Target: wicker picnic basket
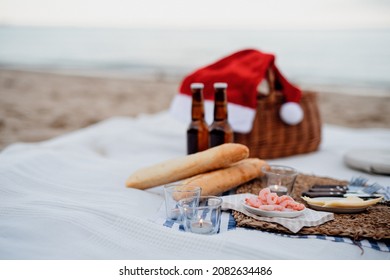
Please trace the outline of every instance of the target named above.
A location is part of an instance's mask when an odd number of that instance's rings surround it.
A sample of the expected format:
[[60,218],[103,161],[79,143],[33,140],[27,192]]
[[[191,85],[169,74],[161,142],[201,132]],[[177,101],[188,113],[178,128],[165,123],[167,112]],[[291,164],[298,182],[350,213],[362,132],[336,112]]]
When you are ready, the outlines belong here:
[[313,92],[303,91],[300,105],[304,113],[304,117],[301,123],[294,125],[289,125],[283,122],[279,116],[279,112],[280,108],[284,102],[284,97],[282,93],[276,90],[274,74],[269,70],[267,74],[267,78],[269,93],[266,95],[259,93],[257,104],[257,111],[251,132],[246,134],[240,133],[235,133],[235,142],[248,146],[252,157],[258,157],[264,159],[270,159],[312,152],[317,150],[321,141],[321,120],[319,110],[317,103],[317,95]]

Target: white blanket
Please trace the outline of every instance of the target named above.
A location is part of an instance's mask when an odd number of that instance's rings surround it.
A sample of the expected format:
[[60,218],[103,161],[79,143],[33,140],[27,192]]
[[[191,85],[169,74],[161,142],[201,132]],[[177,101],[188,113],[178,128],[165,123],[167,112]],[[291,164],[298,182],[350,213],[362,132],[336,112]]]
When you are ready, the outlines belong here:
[[[160,114],[143,116],[136,118],[113,118],[84,129],[44,142],[33,144],[14,144],[0,153],[0,259],[390,259],[390,254],[365,247],[363,256],[358,246],[324,240],[310,239],[294,239],[252,230],[234,230],[211,236],[205,236],[177,231],[152,222],[163,201],[160,187],[144,191],[125,188],[124,181],[136,169],[167,159],[185,155],[185,137],[186,125],[175,121],[164,111]],[[320,151],[310,154],[268,161],[292,166],[305,173],[344,179],[349,179],[354,176],[363,176],[375,182],[389,186],[389,177],[361,173],[345,167],[341,158],[348,149],[356,147],[389,147],[390,131],[383,129],[349,129],[325,125],[322,145]]]

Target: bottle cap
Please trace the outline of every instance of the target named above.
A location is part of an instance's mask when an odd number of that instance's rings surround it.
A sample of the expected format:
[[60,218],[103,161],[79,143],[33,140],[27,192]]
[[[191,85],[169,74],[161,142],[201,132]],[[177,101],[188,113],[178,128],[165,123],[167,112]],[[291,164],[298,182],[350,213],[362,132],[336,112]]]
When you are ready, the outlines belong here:
[[217,89],[215,88],[226,89],[228,87],[227,83],[217,82],[219,83],[214,83],[214,88]]
[[204,84],[202,83],[191,83],[190,87],[192,88],[190,89],[202,89],[204,88]]

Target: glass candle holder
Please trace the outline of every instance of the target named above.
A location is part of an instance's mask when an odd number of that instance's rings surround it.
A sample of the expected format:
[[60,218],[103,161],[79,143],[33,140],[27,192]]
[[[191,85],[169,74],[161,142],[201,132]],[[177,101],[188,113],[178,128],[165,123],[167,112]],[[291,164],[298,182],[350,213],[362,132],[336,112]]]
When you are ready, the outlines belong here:
[[182,199],[187,199],[190,205],[198,205],[199,201],[199,198],[201,194],[201,187],[192,185],[174,184],[164,185],[166,213],[167,218],[173,220],[180,220],[181,214],[178,206],[178,202]]
[[267,166],[263,166],[261,171],[265,174],[266,186],[270,188],[271,192],[278,194],[278,196],[286,195],[290,195],[292,193],[294,185],[298,172],[294,168],[286,166],[280,165],[271,165]]
[[183,225],[185,231],[200,234],[214,234],[218,233],[220,227],[221,217],[221,210],[222,200],[220,197],[212,196],[201,196],[198,205],[194,205],[191,200],[187,199],[183,199],[179,201],[179,207],[182,217]]

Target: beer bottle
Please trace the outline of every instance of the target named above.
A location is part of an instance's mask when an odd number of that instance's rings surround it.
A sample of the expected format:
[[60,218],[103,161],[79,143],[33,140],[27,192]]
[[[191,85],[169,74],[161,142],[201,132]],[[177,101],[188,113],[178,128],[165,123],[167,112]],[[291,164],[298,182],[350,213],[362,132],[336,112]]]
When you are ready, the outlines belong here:
[[187,154],[191,154],[208,149],[209,145],[209,132],[207,124],[204,118],[203,90],[204,85],[201,83],[191,83],[192,99],[192,108],[191,110],[192,120],[187,130]]
[[233,132],[232,128],[228,122],[227,99],[226,93],[227,85],[226,83],[215,83],[214,86],[215,91],[214,102],[214,120],[209,128],[210,134],[210,147],[217,146],[226,143],[232,143],[234,139],[233,138]]

